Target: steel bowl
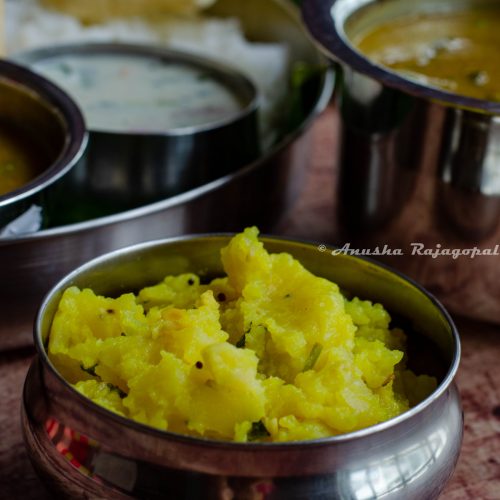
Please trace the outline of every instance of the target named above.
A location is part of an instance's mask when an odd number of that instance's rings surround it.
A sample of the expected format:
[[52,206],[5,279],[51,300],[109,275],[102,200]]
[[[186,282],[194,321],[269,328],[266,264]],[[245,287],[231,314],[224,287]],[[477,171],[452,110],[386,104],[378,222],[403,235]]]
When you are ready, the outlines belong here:
[[[47,212],[48,223],[51,227],[79,222],[116,213],[146,205],[189,190],[235,171],[257,159],[260,154],[257,118],[258,106],[258,91],[250,80],[232,68],[208,59],[157,46],[104,43],[87,43],[83,44],[60,45],[32,50],[16,55],[15,60],[28,66],[34,71],[43,73],[42,64],[58,57],[88,58],[106,56],[118,59],[130,56],[148,61],[160,62],[167,67],[173,64],[195,70],[217,82],[231,92],[241,104],[240,111],[222,119],[197,125],[163,130],[110,130],[98,128],[87,119],[89,131],[89,142],[83,159],[60,186],[60,195]],[[73,95],[74,100],[78,103],[78,95]],[[69,192],[71,197],[63,196]],[[84,116],[86,111],[82,104]]]
[[[296,201],[303,187],[310,159],[310,128],[316,117],[326,106],[332,94],[334,78],[330,70],[308,83],[302,97],[305,115],[298,120],[282,140],[256,161],[230,174],[187,192],[153,204],[107,217],[47,230],[25,237],[0,241],[0,273],[3,285],[0,290],[0,350],[30,345],[32,323],[38,304],[54,282],[82,263],[102,254],[134,243],[187,233],[214,231],[238,231],[246,225],[258,224],[263,230],[270,230],[281,221]],[[288,1],[276,0],[219,0],[211,12],[218,17],[238,17],[249,38],[259,41],[282,41],[289,44],[292,62],[302,61],[324,66],[325,60],[308,40],[301,24],[298,9]]]
[[[340,146],[336,156],[339,163],[340,179],[337,196],[341,208],[338,221],[342,232],[336,237],[359,248],[373,249],[386,245],[392,249],[401,249],[405,256],[384,256],[385,261],[412,276],[437,295],[452,311],[479,319],[500,322],[500,273],[498,263],[500,232],[500,186],[498,179],[500,160],[500,103],[460,96],[410,80],[367,59],[351,45],[350,39],[362,30],[405,14],[462,9],[467,7],[498,6],[494,0],[421,0],[304,0],[303,17],[316,44],[342,69],[342,82],[339,86],[338,105],[341,119]],[[466,251],[459,257],[443,255],[432,258],[423,250]],[[474,248],[486,255],[473,254]]]
[[47,356],[46,347],[52,321],[63,291],[69,286],[90,287],[98,294],[115,295],[156,283],[170,273],[193,272],[209,277],[224,275],[219,253],[231,237],[227,235],[207,235],[176,238],[147,243],[114,252],[87,263],[60,281],[47,295],[40,308],[35,327],[35,343],[38,355],[31,368],[24,386],[22,420],[25,441],[31,461],[45,483],[54,494],[69,498],[152,498],[307,500],[334,498],[432,499],[437,497],[451,474],[458,458],[463,433],[463,417],[458,393],[453,381],[459,363],[460,345],[456,329],[449,315],[435,299],[418,285],[385,267],[363,259],[313,244],[267,237],[261,238],[269,252],[289,252],[315,274],[334,281],[354,295],[380,302],[404,323],[410,342],[417,347],[410,352],[409,364],[420,362],[428,374],[435,362],[439,385],[428,398],[396,418],[359,431],[318,440],[281,443],[237,443],[195,438],[155,429],[105,410],[80,394],[59,374]]
[[0,120],[5,127],[14,127],[37,145],[37,158],[41,160],[40,172],[38,176],[20,188],[0,196],[0,230],[34,205],[46,207],[53,189],[75,166],[82,154],[86,144],[87,136],[83,118],[78,108],[68,95],[47,80],[20,66],[0,59]]

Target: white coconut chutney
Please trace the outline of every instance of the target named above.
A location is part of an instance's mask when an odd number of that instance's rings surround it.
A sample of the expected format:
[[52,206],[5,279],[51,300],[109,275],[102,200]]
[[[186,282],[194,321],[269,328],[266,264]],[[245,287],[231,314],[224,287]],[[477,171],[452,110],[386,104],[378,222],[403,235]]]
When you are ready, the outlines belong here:
[[99,54],[83,54],[59,55],[39,61],[34,65],[34,69],[64,88],[81,106],[89,129],[119,132],[159,132],[217,123],[239,113],[244,105],[234,91],[207,71],[181,62],[168,61],[149,56],[103,53]]

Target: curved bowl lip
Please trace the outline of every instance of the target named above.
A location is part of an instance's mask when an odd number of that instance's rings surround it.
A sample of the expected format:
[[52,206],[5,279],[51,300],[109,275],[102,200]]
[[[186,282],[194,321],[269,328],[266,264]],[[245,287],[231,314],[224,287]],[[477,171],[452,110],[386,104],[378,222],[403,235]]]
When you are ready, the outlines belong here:
[[[394,418],[360,430],[320,439],[310,440],[267,443],[263,442],[251,443],[243,443],[194,437],[157,429],[116,414],[98,405],[75,390],[58,372],[49,359],[41,337],[41,326],[44,313],[53,295],[61,291],[78,276],[96,266],[126,255],[132,256],[135,252],[187,242],[198,245],[204,241],[217,239],[226,244],[235,233],[203,233],[199,234],[186,235],[141,243],[110,252],[85,263],[59,281],[45,296],[37,313],[34,325],[34,342],[39,358],[44,365],[63,385],[77,396],[81,404],[120,425],[124,425],[137,431],[146,433],[160,438],[183,443],[211,447],[226,448],[237,451],[274,449],[272,450],[332,445],[360,439],[388,430],[413,418],[429,407],[445,393],[453,382],[460,363],[461,349],[459,334],[451,316],[437,298],[416,282],[402,273],[386,265],[369,258],[349,255],[351,259],[363,261],[389,272],[405,281],[428,298],[449,325],[455,348],[453,358],[447,373],[435,391],[424,400],[414,407]],[[318,243],[307,240],[264,235],[258,237],[264,244],[273,242],[303,245],[312,249],[318,249]],[[332,251],[339,248],[331,246],[326,249]]]
[[[347,0],[304,0],[302,8],[302,17],[314,42],[327,57],[341,63],[390,87],[411,95],[427,100],[436,101],[443,105],[489,114],[500,114],[500,102],[490,101],[464,96],[443,90],[409,79],[382,66],[373,62],[355,49],[350,44],[344,30],[344,24],[351,15],[368,6],[383,2],[379,0],[360,0],[354,3]],[[345,12],[338,7],[343,4],[349,4]]]
[[120,223],[131,219],[144,217],[155,213],[159,213],[170,208],[189,202],[212,192],[259,168],[264,163],[287,147],[308,129],[317,115],[327,107],[334,89],[335,74],[333,69],[327,69],[322,81],[321,88],[315,103],[309,114],[297,128],[288,134],[278,143],[252,163],[234,172],[203,185],[166,199],[147,205],[123,212],[78,223],[48,229],[26,235],[16,236],[5,238],[0,238],[0,247],[36,241],[41,239],[72,235]]
[[0,82],[5,85],[11,85],[33,98],[37,99],[53,113],[54,117],[60,120],[62,125],[65,129],[65,136],[64,147],[55,161],[38,176],[20,188],[0,196],[0,208],[10,206],[33,196],[46,188],[58,180],[73,168],[81,157],[87,145],[88,137],[83,116],[78,107],[68,94],[48,80],[26,68],[10,61],[0,60]]
[[195,126],[177,127],[165,131],[117,130],[94,127],[88,129],[91,134],[96,133],[120,136],[159,137],[167,137],[194,136],[231,126],[257,113],[259,108],[260,93],[254,83],[243,73],[230,66],[207,57],[195,55],[188,52],[152,44],[139,44],[116,42],[83,42],[50,46],[19,52],[13,56],[16,61],[29,65],[34,72],[36,64],[49,59],[65,55],[88,56],[117,55],[121,57],[129,55],[172,62],[204,70],[212,73],[217,81],[224,82],[224,86],[233,90],[244,102],[239,112],[221,119]]

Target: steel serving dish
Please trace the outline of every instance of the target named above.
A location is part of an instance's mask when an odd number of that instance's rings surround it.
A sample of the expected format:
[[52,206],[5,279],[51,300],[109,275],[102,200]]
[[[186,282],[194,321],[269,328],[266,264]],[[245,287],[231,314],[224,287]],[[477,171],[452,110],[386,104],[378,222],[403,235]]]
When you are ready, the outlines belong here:
[[[0,295],[0,350],[31,344],[31,326],[38,304],[51,285],[72,269],[98,255],[135,243],[184,233],[210,231],[238,231],[245,225],[258,224],[263,230],[270,229],[279,222],[296,200],[303,186],[310,156],[310,127],[318,113],[327,105],[333,90],[333,73],[328,71],[309,86],[303,98],[307,111],[306,115],[283,140],[257,161],[230,174],[187,192],[153,204],[112,216],[43,231],[29,236],[0,242],[0,273],[2,280]],[[214,15],[238,17],[249,38],[256,40],[285,41],[290,47],[292,60],[323,64],[324,60],[307,38],[301,24],[297,8],[288,1],[248,0],[220,0],[213,11]]]
[[[127,57],[139,58],[145,61],[161,62],[166,67],[174,65],[195,70],[229,90],[241,104],[241,109],[236,113],[213,122],[161,131],[129,131],[97,129],[89,125],[89,142],[84,156],[77,166],[59,187],[62,193],[72,192],[71,199],[61,194],[49,209],[47,215],[51,226],[74,223],[139,207],[184,192],[235,171],[257,159],[260,153],[257,118],[258,106],[258,93],[253,83],[237,71],[227,66],[205,58],[157,46],[108,43],[86,43],[82,44],[60,45],[32,50],[18,54],[15,59],[36,71],[39,65],[61,57],[113,57],[118,60]],[[78,95],[73,98],[78,102]]]
[[[499,6],[494,0],[383,0],[305,0],[303,7],[303,16],[311,34],[325,53],[340,65],[343,82],[339,85],[338,102],[341,120],[340,147],[337,155],[340,171],[338,195],[340,208],[339,221],[342,232],[336,239],[349,242],[353,247],[401,249],[405,256],[384,256],[386,261],[413,277],[436,294],[453,311],[480,319],[500,322],[500,269],[499,265],[500,215],[500,103],[463,97],[407,79],[370,61],[352,47],[348,40],[359,31],[404,14],[439,11],[443,12],[468,7]],[[435,258],[422,254],[423,250],[463,250],[467,254],[456,259],[448,255]],[[475,246],[479,251],[494,254],[470,257]]]
[[[441,372],[438,388],[429,397],[407,412],[386,422],[355,432],[315,441],[281,443],[233,443],[194,438],[157,430],[114,414],[83,397],[59,375],[49,360],[45,348],[53,317],[63,291],[69,286],[90,287],[98,294],[115,295],[161,281],[165,275],[183,272],[195,272],[208,277],[223,275],[219,251],[231,239],[227,234],[182,237],[146,243],[113,252],[84,265],[60,281],[47,295],[39,311],[35,328],[35,343],[38,355],[31,368],[24,387],[22,421],[26,445],[33,465],[53,494],[69,498],[167,498],[213,499],[322,500],[327,498],[420,500],[437,498],[451,474],[458,458],[463,432],[463,419],[459,396],[453,381],[460,358],[460,343],[453,321],[440,304],[421,287],[389,269],[373,262],[327,249],[321,252],[315,244],[268,237],[261,238],[269,252],[289,252],[312,272],[338,283],[341,288],[361,297],[380,302],[394,315],[405,318],[407,335],[421,348],[424,369],[431,374],[432,359],[437,360]],[[418,357],[415,349],[409,358],[410,363]]]
[[0,196],[0,230],[34,205],[45,207],[49,201],[53,189],[73,168],[81,156],[86,144],[87,138],[83,117],[78,108],[68,95],[47,80],[16,64],[0,60],[0,120],[5,127],[14,126],[25,134],[36,136],[36,142],[44,146],[44,168],[38,176],[20,188]]

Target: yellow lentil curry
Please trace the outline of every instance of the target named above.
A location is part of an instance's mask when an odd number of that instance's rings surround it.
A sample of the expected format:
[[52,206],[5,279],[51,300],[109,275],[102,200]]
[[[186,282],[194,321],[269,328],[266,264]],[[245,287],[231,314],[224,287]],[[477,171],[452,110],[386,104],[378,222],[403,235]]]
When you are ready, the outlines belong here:
[[42,171],[42,165],[45,160],[45,156],[37,145],[26,139],[27,134],[11,126],[0,124],[0,196],[20,188],[37,176]]
[[250,228],[234,237],[220,253],[226,276],[202,285],[196,274],[169,275],[159,284],[115,298],[97,296],[89,289],[68,288],[63,295],[51,329],[48,349],[50,358],[60,373],[84,395],[111,411],[157,428],[194,436],[237,441],[283,441],[321,438],[360,429],[397,416],[424,398],[436,388],[436,379],[425,375],[417,376],[406,368],[405,335],[401,329],[389,329],[391,318],[383,306],[355,298],[349,301],[334,283],[313,275],[288,253],[269,254],[259,240],[257,228]]
[[439,87],[454,93],[486,100],[500,101],[500,8],[474,8],[468,10],[443,13],[434,13],[402,17],[378,25],[372,29],[353,37],[353,44],[369,58],[387,67],[432,86]]

